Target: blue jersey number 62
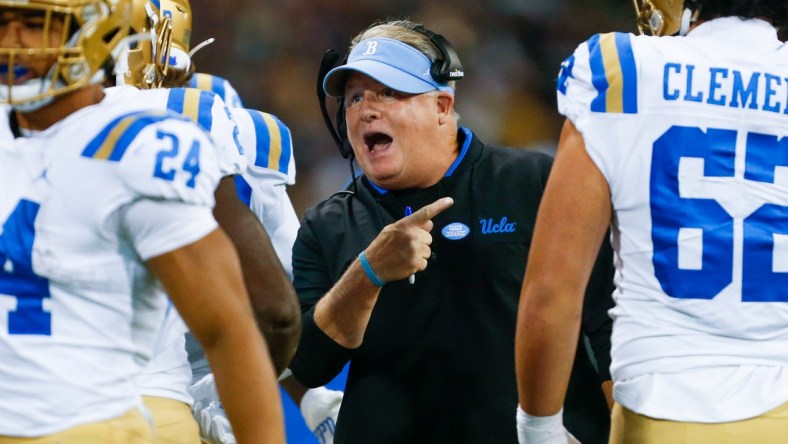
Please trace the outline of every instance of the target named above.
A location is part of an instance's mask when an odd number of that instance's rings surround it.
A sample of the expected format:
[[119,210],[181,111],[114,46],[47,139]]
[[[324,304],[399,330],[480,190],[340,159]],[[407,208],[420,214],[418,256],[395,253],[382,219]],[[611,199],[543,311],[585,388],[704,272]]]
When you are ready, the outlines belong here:
[[[737,134],[735,130],[709,129],[705,132],[699,128],[674,126],[657,139],[653,147],[650,187],[652,228],[653,260],[656,276],[664,291],[671,297],[691,299],[712,299],[732,282],[734,262],[734,219],[717,200],[709,198],[681,198],[679,191],[679,163],[682,156],[704,159],[704,177],[734,177]],[[742,302],[788,302],[788,272],[774,269],[775,235],[788,235],[788,207],[766,202],[743,219],[742,268]],[[788,166],[788,139],[765,134],[749,133],[746,138],[744,179],[753,183],[774,184],[776,166]],[[683,269],[679,267],[679,231],[683,228],[702,229],[702,266],[698,269]]]

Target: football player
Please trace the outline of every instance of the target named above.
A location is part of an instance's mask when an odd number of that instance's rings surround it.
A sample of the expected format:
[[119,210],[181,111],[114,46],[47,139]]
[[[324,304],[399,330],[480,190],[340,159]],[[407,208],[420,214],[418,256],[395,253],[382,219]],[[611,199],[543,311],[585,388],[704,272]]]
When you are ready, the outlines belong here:
[[[217,202],[228,201],[235,207],[241,202],[249,207],[262,223],[268,233],[278,256],[287,273],[291,273],[291,249],[299,223],[285,188],[295,182],[295,168],[289,129],[275,116],[254,110],[238,108],[223,109],[215,104],[221,101],[214,93],[221,94],[230,101],[240,104],[240,99],[226,80],[204,75],[194,81],[194,68],[190,55],[202,45],[190,50],[191,22],[191,8],[187,0],[164,0],[157,2],[134,0],[132,30],[139,36],[145,37],[123,58],[117,71],[119,84],[132,84],[141,89],[158,105],[188,116],[203,126],[221,145],[226,145],[228,153],[247,157],[235,163],[241,167],[233,171],[237,196],[229,192],[217,197]],[[146,368],[140,380],[148,404],[174,404],[168,398],[183,406],[197,400],[195,415],[200,423],[203,438],[211,442],[231,442],[232,435],[221,407],[204,353],[189,334],[186,341],[195,386],[190,397],[184,381],[189,379],[188,363],[183,357],[183,347],[178,339],[179,325],[173,318],[168,341],[162,343],[153,365]],[[180,420],[156,412],[161,408],[153,408],[157,423],[167,423],[166,430],[160,425],[159,442],[188,442],[184,429],[194,422],[178,408]],[[253,260],[248,266],[241,255],[249,290],[265,296],[271,287],[253,279],[265,272],[257,269],[268,266],[264,260]],[[284,342],[272,334],[267,336],[272,346],[278,370],[283,370],[295,348],[295,343]],[[249,234],[237,237],[237,249],[253,252],[259,249]],[[294,298],[268,310],[272,314],[290,308],[290,314],[297,315],[297,304]],[[190,82],[199,86],[212,88],[214,92],[181,87]],[[240,130],[227,131],[236,121]],[[221,417],[215,417],[207,412],[216,412]],[[289,329],[285,332],[297,333],[297,329]],[[278,302],[271,297],[270,304]]]
[[584,43],[563,63],[557,84],[559,110],[566,118],[553,169],[541,204],[520,303],[516,347],[520,408],[517,413],[521,442],[566,442],[559,417],[555,416],[561,407],[577,336],[583,288],[606,228],[611,225],[617,267],[611,368],[615,401],[610,442],[658,443],[783,442],[788,425],[788,189],[788,46],[779,40],[775,27],[788,23],[788,1],[692,0],[676,1],[636,0],[637,24],[649,36],[620,33],[597,34]]
[[130,0],[0,1],[0,99],[11,106],[0,113],[0,178],[4,192],[0,194],[0,294],[0,393],[0,434],[2,442],[27,442],[30,437],[45,437],[45,442],[151,442],[151,429],[141,413],[141,399],[133,378],[149,354],[169,305],[157,287],[161,284],[193,333],[202,343],[217,375],[217,384],[239,442],[284,442],[281,408],[270,358],[250,312],[237,255],[211,213],[215,189],[222,175],[218,148],[201,129],[184,117],[140,103],[142,96],[105,95],[102,83],[112,50],[124,43],[130,16]]

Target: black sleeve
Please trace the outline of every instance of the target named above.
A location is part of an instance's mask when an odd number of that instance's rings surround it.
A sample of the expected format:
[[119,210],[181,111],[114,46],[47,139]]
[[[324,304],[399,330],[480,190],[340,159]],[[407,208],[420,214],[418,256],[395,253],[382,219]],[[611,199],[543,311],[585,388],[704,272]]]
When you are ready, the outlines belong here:
[[353,350],[342,347],[325,334],[315,323],[313,317],[314,307],[322,296],[328,292],[334,283],[327,265],[327,261],[316,235],[313,222],[308,213],[300,229],[293,247],[293,265],[294,285],[302,308],[302,332],[296,353],[290,365],[294,378],[307,387],[318,387],[326,384],[338,374],[352,355]]
[[333,285],[326,259],[315,231],[315,224],[308,213],[299,229],[292,249],[293,283],[300,303],[302,315],[312,308]]
[[584,302],[582,320],[582,331],[589,340],[597,364],[600,381],[611,380],[610,367],[611,360],[610,356],[612,328],[613,322],[608,312],[614,305],[612,294],[614,290],[613,278],[614,274],[614,264],[613,251],[610,245],[608,233],[603,241],[587,287]]
[[302,318],[302,332],[298,348],[290,366],[292,372],[297,381],[310,388],[324,386],[339,374],[352,355],[354,350],[345,348],[334,341],[321,330],[315,323],[313,317],[313,310],[309,310]]

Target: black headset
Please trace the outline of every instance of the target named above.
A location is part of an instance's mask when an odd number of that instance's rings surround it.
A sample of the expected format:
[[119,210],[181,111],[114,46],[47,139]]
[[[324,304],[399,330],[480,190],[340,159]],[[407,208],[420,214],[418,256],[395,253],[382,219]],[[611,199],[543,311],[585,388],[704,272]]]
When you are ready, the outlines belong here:
[[[351,159],[355,156],[348,140],[344,109],[344,98],[337,99],[338,106],[335,117],[336,126],[332,123],[326,107],[326,95],[323,89],[323,83],[327,74],[336,64],[340,57],[337,51],[330,49],[324,55],[321,61],[317,79],[317,94],[322,114],[331,135],[338,147],[343,158]],[[433,32],[420,25],[415,25],[411,29],[427,36],[440,52],[440,56],[432,62],[430,70],[431,77],[439,83],[447,83],[453,80],[461,80],[465,75],[460,61],[455,49],[442,35]],[[347,55],[344,56],[342,64],[347,62]]]

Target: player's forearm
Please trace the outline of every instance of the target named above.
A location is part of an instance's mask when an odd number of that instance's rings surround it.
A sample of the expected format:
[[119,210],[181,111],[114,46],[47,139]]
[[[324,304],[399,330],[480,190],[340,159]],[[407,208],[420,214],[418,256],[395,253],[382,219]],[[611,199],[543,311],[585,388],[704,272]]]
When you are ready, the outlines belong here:
[[549,416],[555,414],[562,408],[575,354],[579,334],[580,314],[579,304],[571,305],[558,303],[559,298],[544,296],[538,296],[527,286],[524,287],[525,295],[520,304],[517,323],[515,349],[516,371],[520,404],[527,413],[536,416]]
[[602,382],[601,387],[607,403],[609,408],[612,409],[614,402],[612,391],[613,389],[613,384],[612,380],[609,380]]
[[294,355],[297,348],[301,331],[300,315],[298,321],[277,326],[272,322],[265,320],[260,322],[258,315],[258,325],[268,325],[268,327],[261,329],[266,341],[270,355],[271,360],[275,368],[277,374],[281,374],[289,365]]
[[254,331],[254,325],[250,317],[245,321],[239,321],[236,325],[223,331],[216,341],[206,346],[205,350],[214,373],[216,384],[223,406],[232,425],[234,434],[239,444],[246,443],[285,443],[285,436],[283,427],[284,421],[276,379],[264,341]]
[[239,443],[284,443],[284,436],[281,407],[273,368],[264,342],[251,315],[237,255],[222,230],[216,230],[197,242],[148,260],[148,266],[156,273],[191,332],[200,343],[214,372],[217,388]]
[[[300,310],[295,293],[289,281],[278,288],[273,288],[261,282],[260,276],[250,276],[247,280],[245,272],[245,279],[255,320],[267,343],[273,363],[278,374],[284,371],[293,357],[301,334],[301,317]],[[269,281],[271,279],[261,279]]]
[[301,328],[301,315],[296,293],[277,255],[263,226],[253,213],[237,198],[232,178],[224,178],[216,192],[217,203],[213,214],[230,239],[238,254],[242,267],[244,281],[256,321],[267,342],[276,371],[280,373],[286,368],[293,356],[299,339]]

